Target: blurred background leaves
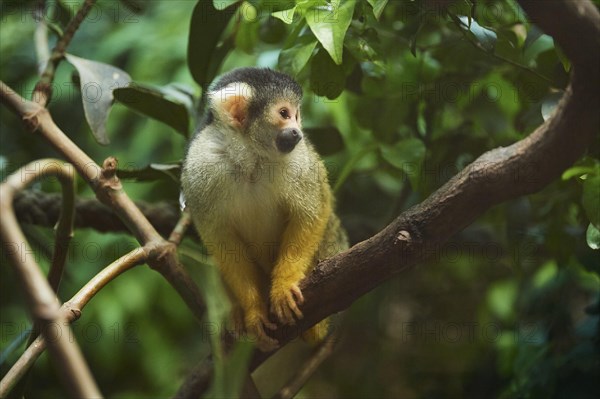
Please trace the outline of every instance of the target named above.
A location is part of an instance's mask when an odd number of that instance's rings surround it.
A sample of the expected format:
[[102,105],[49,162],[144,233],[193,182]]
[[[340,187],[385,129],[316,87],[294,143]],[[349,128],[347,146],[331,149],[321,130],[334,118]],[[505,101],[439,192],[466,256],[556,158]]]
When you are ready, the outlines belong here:
[[[404,210],[421,201],[486,150],[520,140],[551,115],[568,82],[569,63],[550,37],[528,22],[524,11],[512,0],[457,1],[448,13],[426,1],[347,0],[153,1],[100,1],[77,33],[68,53],[78,57],[114,66],[128,73],[134,83],[111,88],[116,99],[105,128],[109,146],[98,146],[84,115],[85,101],[73,67],[62,62],[56,77],[50,110],[57,124],[98,163],[111,154],[117,157],[127,193],[136,200],[178,202],[178,166],[202,110],[201,95],[215,76],[234,67],[256,65],[281,69],[295,76],[305,89],[303,120],[309,136],[325,159],[336,194],[338,211],[353,243],[372,236]],[[338,349],[301,392],[299,397],[392,397],[396,398],[495,397],[590,397],[600,391],[599,303],[600,151],[597,141],[586,156],[543,191],[495,207],[447,243],[434,249],[424,265],[384,284],[352,305],[339,328],[345,333]],[[166,397],[176,391],[186,371],[208,353],[214,324],[199,325],[163,278],[143,266],[133,269],[108,286],[89,305],[73,328],[103,392],[109,397]],[[28,98],[37,80],[37,61],[33,38],[35,1],[2,2],[0,78]],[[132,249],[136,242],[127,235],[77,230],[59,297],[65,300],[110,261]],[[0,166],[3,177],[33,159],[57,155],[45,142],[25,133],[18,120],[3,107],[0,111]],[[23,349],[5,350],[29,324],[21,294],[4,256],[0,268],[1,327],[0,346],[9,356],[0,367],[3,375]],[[194,274],[211,306],[206,323],[220,323],[225,299],[206,257],[200,244],[187,238],[181,250],[183,264]],[[30,396],[43,398],[63,395],[45,354],[35,365]],[[42,17],[49,23],[51,45],[77,8],[76,2],[48,1]],[[24,226],[37,258],[46,271],[52,231],[34,226]],[[275,373],[258,385],[263,393],[275,392],[281,384]],[[58,191],[57,183],[49,180],[33,187],[47,191]],[[240,347],[235,364],[244,365],[247,349]],[[212,395],[231,395],[222,384],[216,384]],[[85,184],[78,184],[79,196],[93,196]],[[529,179],[527,169],[514,179]]]

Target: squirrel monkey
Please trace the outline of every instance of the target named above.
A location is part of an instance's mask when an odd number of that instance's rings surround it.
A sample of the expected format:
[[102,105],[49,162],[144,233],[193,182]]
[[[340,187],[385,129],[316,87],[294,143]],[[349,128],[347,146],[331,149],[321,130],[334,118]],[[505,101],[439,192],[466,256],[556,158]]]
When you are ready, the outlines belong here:
[[[242,312],[245,329],[257,338],[257,346],[264,351],[275,349],[279,343],[266,334],[266,329],[276,328],[269,318],[269,310],[281,323],[293,325],[303,315],[298,306],[304,299],[298,284],[319,261],[348,247],[346,235],[333,211],[333,198],[324,163],[302,132],[300,109],[302,89],[290,76],[269,69],[257,68],[240,68],[224,75],[211,86],[207,94],[207,114],[198,134],[191,141],[183,164],[182,189],[194,223],[210,254],[214,257],[230,293]],[[305,340],[315,342],[321,340],[327,334],[327,320],[323,320],[302,335]]]

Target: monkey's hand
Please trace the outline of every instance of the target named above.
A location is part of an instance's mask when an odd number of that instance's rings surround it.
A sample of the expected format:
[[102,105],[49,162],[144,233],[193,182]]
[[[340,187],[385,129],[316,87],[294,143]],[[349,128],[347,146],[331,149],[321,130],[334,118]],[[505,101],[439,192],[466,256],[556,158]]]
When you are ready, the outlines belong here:
[[293,283],[291,284],[278,284],[273,286],[271,292],[271,312],[283,323],[291,325],[295,324],[294,314],[299,319],[303,319],[303,315],[298,306],[304,302],[303,295],[297,283]]
[[266,334],[265,329],[266,328],[270,330],[275,330],[277,326],[274,323],[270,322],[266,314],[261,312],[250,312],[245,318],[246,331],[251,334],[256,338],[256,345],[262,352],[269,352],[279,347],[279,342]]
[[304,302],[304,298],[299,286],[300,281],[304,278],[314,264],[315,256],[317,252],[332,210],[330,198],[331,194],[326,182],[321,196],[313,200],[321,202],[320,212],[316,215],[309,210],[304,212],[290,212],[290,218],[282,237],[277,261],[272,271],[270,296],[271,304],[271,310],[281,322],[292,325],[296,322],[295,318],[302,319],[303,315],[298,306]]

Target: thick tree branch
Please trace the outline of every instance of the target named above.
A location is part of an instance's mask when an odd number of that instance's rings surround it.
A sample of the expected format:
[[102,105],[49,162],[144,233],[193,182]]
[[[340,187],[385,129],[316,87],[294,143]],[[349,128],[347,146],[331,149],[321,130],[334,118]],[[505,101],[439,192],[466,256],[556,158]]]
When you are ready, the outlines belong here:
[[[355,245],[347,251],[321,262],[301,284],[305,300],[302,309],[305,317],[293,328],[281,325],[273,335],[283,344],[325,317],[345,309],[357,299],[397,273],[407,270],[437,250],[445,241],[471,223],[492,206],[517,197],[538,191],[558,177],[560,173],[578,159],[595,138],[600,128],[600,93],[598,89],[600,81],[600,15],[594,5],[586,0],[555,0],[549,1],[521,0],[522,7],[529,13],[531,19],[553,37],[573,62],[571,82],[553,116],[528,137],[510,146],[494,149],[481,156],[424,201],[403,213],[382,231],[369,239]],[[256,352],[251,364],[251,370],[259,366],[270,354]],[[200,388],[206,385],[195,376],[189,375]],[[212,374],[201,368],[205,377]]]
[[[346,251],[320,263],[316,269],[302,284],[305,300],[303,310],[305,317],[298,328],[304,329],[331,314],[347,308],[352,302],[395,274],[411,267],[473,221],[492,206],[517,197],[538,191],[558,177],[560,173],[581,157],[599,131],[600,95],[598,91],[600,80],[600,16],[595,6],[588,1],[553,0],[548,2],[521,1],[531,18],[553,36],[574,62],[571,82],[554,115],[528,137],[508,147],[497,148],[482,155],[423,202],[405,212],[378,234]],[[280,328],[277,335],[278,339],[285,341]]]
[[355,300],[394,274],[411,267],[473,221],[489,208],[507,200],[538,191],[558,177],[560,173],[578,159],[593,140],[599,129],[599,62],[600,14],[590,2],[565,0],[548,2],[522,1],[524,6],[536,23],[548,30],[573,58],[574,64],[571,83],[553,116],[528,137],[510,146],[489,151],[481,156],[423,202],[405,212],[376,236],[356,245],[348,251],[325,261],[302,284],[306,302],[303,308],[306,317],[302,322],[303,326],[309,326],[328,315],[345,309]]
[[[25,223],[52,228],[56,223],[60,214],[61,200],[60,194],[47,193],[37,190],[24,190],[16,195],[14,202],[15,213],[20,223]],[[91,228],[100,232],[128,232],[127,227],[111,209],[97,200],[77,197],[75,201],[75,214],[74,225],[75,229],[84,228]],[[168,237],[175,227],[180,216],[180,211],[177,204],[164,202],[153,204],[141,201],[135,201],[135,205],[139,207],[143,214],[163,237]],[[195,231],[191,229],[185,233],[194,235]]]

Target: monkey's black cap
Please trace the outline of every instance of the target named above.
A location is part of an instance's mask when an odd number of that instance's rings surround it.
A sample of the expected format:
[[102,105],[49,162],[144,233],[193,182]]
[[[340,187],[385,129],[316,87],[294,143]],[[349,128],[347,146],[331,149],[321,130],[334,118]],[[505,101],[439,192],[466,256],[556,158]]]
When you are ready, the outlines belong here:
[[218,91],[233,83],[241,82],[247,84],[252,88],[253,94],[249,106],[249,116],[252,118],[257,116],[271,103],[278,100],[285,99],[293,103],[300,103],[303,95],[302,89],[298,83],[289,75],[268,68],[246,67],[242,67],[234,70],[223,75],[210,87],[210,91]]
[[280,72],[275,71],[269,68],[243,67],[234,70],[221,76],[212,86],[210,90],[215,91],[222,89],[232,83],[241,82],[245,83],[252,87],[259,95],[263,93],[269,95],[277,97],[286,92],[292,94],[300,100],[302,97],[302,89],[294,79],[288,75]]

